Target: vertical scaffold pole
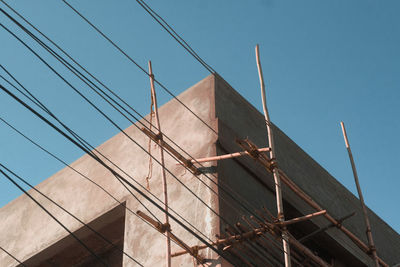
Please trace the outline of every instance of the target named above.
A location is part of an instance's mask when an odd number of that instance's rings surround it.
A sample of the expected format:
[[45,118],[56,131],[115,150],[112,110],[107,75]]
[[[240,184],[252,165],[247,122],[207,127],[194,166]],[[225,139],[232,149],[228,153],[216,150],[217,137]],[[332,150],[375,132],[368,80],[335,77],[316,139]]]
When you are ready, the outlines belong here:
[[[164,196],[165,220],[165,224],[169,226],[168,207],[168,203],[167,184],[165,168],[164,155],[164,148],[159,141],[160,153],[160,159],[162,171],[163,194]],[[149,73],[151,88],[151,94],[152,100],[154,107],[155,119],[159,137],[162,141],[162,134],[159,117],[158,111],[158,107],[155,89],[154,82],[154,75],[152,71],[152,65],[150,60],[148,63]],[[170,232],[166,230],[166,266],[171,267],[171,251]]]
[[380,266],[379,263],[375,246],[373,240],[370,223],[369,220],[366,206],[365,205],[364,200],[359,182],[357,171],[355,165],[350,146],[348,140],[347,133],[343,122],[340,122],[345,142],[346,147],[349,157],[352,168],[353,173],[359,197],[363,212],[363,214],[366,226],[366,232],[368,240],[370,252],[372,253],[373,258],[375,262],[375,266],[378,267]]
[[[272,129],[269,115],[266,103],[265,85],[264,82],[262,70],[259,53],[259,45],[257,44],[255,49],[256,55],[257,66],[259,75],[261,90],[263,109],[267,128],[268,138],[269,147],[271,148],[269,152],[270,158],[274,163],[273,172],[275,187],[277,207],[278,217],[277,215],[279,221],[282,222],[284,221],[283,201],[282,199],[281,184],[279,173],[276,167],[276,163],[273,132]],[[282,230],[282,239],[284,252],[285,266],[290,267],[291,265],[290,250],[288,238],[288,234],[286,229],[283,225]]]

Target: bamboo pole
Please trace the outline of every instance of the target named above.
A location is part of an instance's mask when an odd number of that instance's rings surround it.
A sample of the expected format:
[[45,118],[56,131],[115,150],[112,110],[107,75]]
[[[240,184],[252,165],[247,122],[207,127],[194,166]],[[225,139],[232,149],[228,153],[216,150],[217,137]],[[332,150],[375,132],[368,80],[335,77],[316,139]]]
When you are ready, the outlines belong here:
[[[279,170],[283,182],[295,193],[302,199],[312,207],[319,211],[323,210],[318,204],[289,178],[282,170]],[[363,251],[368,254],[370,251],[368,246],[349,230],[340,223],[328,213],[323,215],[332,223],[346,235]],[[383,261],[383,260],[378,257],[378,260],[381,265],[387,267],[390,266]]]
[[199,255],[198,254],[198,247],[191,247],[186,244],[179,238],[171,232],[170,225],[168,224],[162,224],[154,220],[143,212],[139,211],[138,209],[137,214],[156,228],[159,232],[164,233],[170,233],[170,238],[174,240],[179,246],[185,250],[185,253],[180,254],[182,255],[187,253],[194,257],[198,262],[199,263],[203,263],[204,259]]
[[310,214],[300,217],[295,218],[281,222],[278,222],[277,224],[282,226],[286,226],[292,224],[304,221],[312,219],[312,218],[326,214],[326,210],[321,210],[323,211],[320,211]]
[[[224,246],[223,251],[226,247],[230,249],[236,246],[241,244],[245,244],[244,241],[254,241],[258,239],[262,236],[269,232],[275,236],[279,236],[281,231],[281,227],[269,222],[265,221],[266,222],[259,222],[260,227],[256,228],[252,226],[252,230],[247,231],[245,230],[240,234],[236,234],[231,231],[230,236],[224,238],[220,238],[213,242],[211,245],[215,246],[222,245]],[[311,251],[306,247],[294,238],[295,237],[290,236],[288,240],[294,247],[315,262],[322,266],[328,266],[330,265],[317,256]],[[189,248],[183,248],[186,250],[177,252],[172,254],[172,257],[180,256],[189,253],[194,249],[199,250],[207,248],[208,247],[204,245],[200,245]],[[252,215],[251,219],[255,219]],[[156,221],[155,224],[159,225]],[[310,217],[306,218],[310,220]],[[156,227],[160,229],[160,226]]]
[[[250,155],[249,152],[245,151],[240,151],[242,152],[237,152],[224,155],[209,157],[196,159],[192,159],[191,162],[194,163],[200,163],[204,162],[215,161],[233,158],[239,157],[247,155]],[[261,148],[256,151],[260,152],[265,152],[270,151],[270,148],[268,147],[264,148]]]
[[309,249],[294,238],[290,236],[289,240],[290,244],[302,253],[308,257],[312,260],[320,265],[320,266],[327,267],[331,266],[319,257],[316,255]]
[[[273,133],[266,103],[265,85],[264,82],[262,70],[259,54],[259,46],[257,43],[255,50],[258,70],[260,82],[262,99],[263,108],[268,135],[268,143],[270,148],[269,154],[271,159],[275,159],[275,153]],[[284,216],[282,195],[281,190],[281,183],[278,170],[275,166],[272,171],[273,171],[273,175],[275,184],[275,188],[277,205],[278,219],[280,222],[284,222]],[[291,267],[290,250],[288,239],[288,235],[287,231],[284,226],[282,230],[282,239],[284,252],[285,264],[286,267]]]
[[[308,195],[299,187],[292,181],[287,176],[282,170],[279,170],[283,182],[295,193],[307,203],[312,207],[319,211],[320,211],[324,210]],[[368,246],[362,242],[359,238],[346,228],[328,213],[327,213],[323,215],[326,218],[332,223],[346,235],[361,249],[366,253],[368,254],[370,250]],[[383,260],[378,257],[378,259],[381,265],[385,266],[389,266]]]
[[372,235],[370,222],[368,216],[367,210],[359,182],[358,176],[353,157],[352,153],[348,139],[347,134],[344,123],[340,122],[345,142],[346,147],[349,157],[352,168],[353,174],[357,189],[360,201],[362,208],[364,219],[366,226],[366,232],[368,240],[370,252],[372,253],[373,258],[375,262],[375,266],[379,267],[379,263],[377,254]]
[[[164,203],[165,215],[164,213],[165,224],[169,225],[168,206],[168,201],[167,184],[165,168],[164,155],[164,148],[159,141],[160,153],[160,157],[162,176]],[[154,105],[154,109],[156,125],[160,139],[162,139],[162,134],[159,117],[158,110],[157,100],[156,95],[154,83],[154,75],[152,71],[152,65],[150,60],[148,63],[150,81],[151,87],[151,91],[152,101]],[[166,266],[171,267],[171,248],[170,233],[168,230],[166,233]]]
[[183,156],[176,150],[162,139],[160,135],[154,133],[145,128],[141,128],[142,132],[148,136],[155,142],[159,144],[162,147],[170,152],[180,163],[181,164],[188,168],[194,175],[198,175],[201,173],[199,169],[195,167],[191,161],[192,160],[187,159]]
[[[299,239],[299,242],[303,242],[302,243],[306,241],[310,238],[316,235],[329,229],[330,228],[335,227],[335,224],[331,223],[330,224],[315,231]],[[345,220],[355,215],[355,212],[352,212],[352,213],[338,219],[338,223],[342,224],[344,220]]]
[[[278,168],[278,171],[280,175],[281,181],[289,188],[298,196],[309,205],[318,211],[323,211],[322,207],[316,202],[296,184],[286,175],[284,171]],[[353,233],[345,227],[343,226],[341,222],[337,220],[333,217],[327,212],[323,216],[329,221],[333,224],[346,235],[364,252],[369,255],[370,251],[369,247]],[[269,171],[271,171],[271,167],[275,164],[271,164],[271,160],[266,157],[264,158],[262,154],[258,156],[253,158],[266,168]],[[244,142],[239,142],[239,145],[242,145],[243,148],[250,152],[252,148],[253,149],[258,149],[255,145],[251,143],[252,147],[251,149],[247,148],[244,144],[247,144]],[[389,267],[387,263],[378,257],[378,261],[382,266]],[[249,143],[249,141],[246,142]]]

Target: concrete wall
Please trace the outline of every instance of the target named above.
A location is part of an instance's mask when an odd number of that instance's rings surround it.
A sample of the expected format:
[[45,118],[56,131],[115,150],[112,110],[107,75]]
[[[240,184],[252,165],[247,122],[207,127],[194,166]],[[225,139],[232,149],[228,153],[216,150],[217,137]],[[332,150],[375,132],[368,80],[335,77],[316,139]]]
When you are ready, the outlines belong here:
[[[205,164],[207,174],[216,184],[202,174],[198,179],[167,155],[166,166],[172,173],[167,173],[170,207],[186,219],[209,238],[214,239],[216,234],[223,234],[225,226],[240,221],[242,215],[250,215],[249,211],[240,207],[228,192],[221,191],[221,187],[237,192],[233,198],[245,198],[255,210],[264,206],[276,214],[274,188],[271,175],[248,157]],[[211,75],[181,94],[179,98],[212,128],[207,127],[174,99],[160,108],[160,117],[163,132],[185,150],[196,158],[228,153],[242,150],[235,144],[235,138],[248,138],[261,147],[266,147],[266,132],[263,116],[220,77]],[[356,210],[357,215],[345,222],[345,226],[366,242],[358,200],[280,130],[274,126],[279,165],[295,182],[333,216],[340,217]],[[0,209],[1,226],[0,231],[0,245],[22,261],[26,261],[41,251],[48,249],[68,235],[65,231],[25,196],[21,196]],[[148,213],[110,173],[87,155],[70,165],[102,186],[120,201],[126,203],[124,239],[124,251],[146,266],[164,266],[165,237],[131,213],[140,210]],[[85,222],[91,222],[120,204],[69,168],[65,168],[36,187]],[[145,187],[148,172],[149,156],[121,132],[97,148],[137,181],[140,185]],[[371,260],[343,234],[336,229],[330,229],[316,240],[325,248],[352,266],[371,265]],[[372,226],[379,255],[390,264],[400,262],[400,239],[398,234],[371,211]],[[289,217],[314,212],[287,188],[283,186],[284,204]],[[31,190],[30,192],[58,218],[74,232],[83,226]],[[150,192],[162,199],[160,166],[153,160],[153,174],[150,180]],[[323,218],[318,218],[307,224],[301,224],[296,235],[300,236],[329,223]],[[174,233],[191,246],[201,243],[171,220],[171,226]],[[147,150],[148,138],[132,125],[125,132]],[[207,248],[200,253],[211,261],[211,266],[229,266]],[[173,258],[173,266],[193,266],[192,258],[187,255]],[[0,266],[16,266],[15,260],[0,252]],[[163,214],[136,193],[135,194],[158,218],[163,219]],[[214,210],[220,213],[222,220],[181,185],[183,184],[189,188]],[[136,266],[129,258],[124,255],[123,266]],[[158,147],[152,144],[152,154],[159,159]],[[173,243],[173,252],[182,250]],[[214,194],[210,189],[221,194]]]

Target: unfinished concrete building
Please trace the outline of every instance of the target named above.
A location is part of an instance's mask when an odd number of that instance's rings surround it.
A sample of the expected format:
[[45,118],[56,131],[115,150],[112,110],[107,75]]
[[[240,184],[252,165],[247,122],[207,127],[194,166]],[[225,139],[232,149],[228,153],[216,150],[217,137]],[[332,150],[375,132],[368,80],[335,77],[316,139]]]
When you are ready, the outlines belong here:
[[[166,152],[165,161],[167,173],[169,206],[173,215],[209,242],[238,235],[262,227],[262,220],[268,221],[272,228],[243,239],[237,238],[225,243],[215,244],[221,255],[208,248],[200,249],[204,244],[175,221],[170,219],[172,233],[193,250],[187,251],[172,242],[172,254],[182,254],[172,257],[172,266],[193,266],[203,261],[204,266],[283,266],[282,244],[278,228],[274,230],[276,211],[275,188],[271,173],[256,158],[258,154],[192,165],[200,174],[195,174]],[[163,212],[133,190],[135,197],[105,168],[87,154],[37,186],[39,190],[111,241],[114,245],[104,242],[99,236],[33,190],[28,191],[101,258],[111,266],[138,266],[127,254],[145,266],[165,266],[165,236],[137,215],[137,211],[163,219]],[[373,266],[373,259],[340,228],[344,227],[363,243],[367,244],[361,209],[358,199],[308,155],[278,128],[274,126],[277,158],[280,169],[284,171],[293,183],[336,220],[355,213],[336,226],[323,215],[287,226],[292,236],[301,246],[291,245],[293,266],[321,266],[309,256],[310,252],[329,266]],[[267,147],[264,116],[217,75],[210,75],[177,97],[204,122],[202,122],[183,106],[173,99],[159,109],[162,132],[176,143],[164,138],[165,142],[186,158],[191,159],[184,151],[196,159],[244,151],[243,144]],[[0,209],[0,245],[27,266],[102,266],[75,239],[25,195],[21,196]],[[142,149],[121,133],[113,137],[96,149],[115,164],[110,166],[128,180],[135,179],[144,191],[149,173],[148,136],[133,125],[124,132],[141,145]],[[391,266],[400,262],[400,235],[369,209],[376,248],[382,261]],[[282,182],[285,216],[287,220],[318,211],[298,195],[286,184]],[[155,196],[145,193],[158,203],[155,197],[162,199],[161,169],[156,160],[152,160],[152,174],[148,181],[148,189]],[[18,266],[17,262],[7,254],[0,251],[0,266]],[[152,143],[151,150],[154,157],[159,158],[159,145]],[[311,236],[307,236],[319,229],[323,229]],[[237,140],[242,140],[241,147]]]

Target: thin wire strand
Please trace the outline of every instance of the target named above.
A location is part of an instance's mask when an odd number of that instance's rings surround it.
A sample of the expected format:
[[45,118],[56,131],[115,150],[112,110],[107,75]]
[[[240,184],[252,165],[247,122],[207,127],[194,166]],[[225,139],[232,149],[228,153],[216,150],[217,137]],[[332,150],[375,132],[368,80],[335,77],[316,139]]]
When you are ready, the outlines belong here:
[[[144,126],[148,127],[141,122],[137,118],[124,108],[112,98],[97,86],[81,73],[72,66],[64,59],[53,50],[41,41],[25,28],[22,29],[29,34],[33,38],[43,46],[49,52],[59,60],[64,61],[60,63],[64,64],[64,63],[68,64],[67,68],[76,75],[84,82],[93,90],[96,90],[92,87],[85,81],[75,73],[76,71],[88,81],[98,89],[110,99],[122,108],[136,120]],[[140,128],[131,120],[127,117],[118,109],[98,93],[96,92],[98,94],[106,101],[111,105],[122,115],[138,128],[140,131]],[[219,186],[221,190],[225,191],[233,200],[235,200],[249,212],[252,212],[247,208],[238,200],[229,193],[221,186]],[[208,188],[215,194],[218,193],[202,180],[197,177],[201,183],[202,183]],[[238,211],[236,207],[231,204],[230,202],[223,199],[227,204],[237,211]],[[218,186],[218,184],[206,174],[203,175],[208,178],[211,182]],[[140,117],[145,118],[141,114],[135,111]],[[176,159],[174,155],[167,151],[170,155]],[[169,138],[167,139],[171,140],[175,145],[178,145]],[[187,154],[192,158],[186,151],[183,151]],[[112,92],[108,87],[107,90]],[[23,27],[22,24],[18,26]],[[74,71],[70,69],[73,67]],[[79,66],[84,69],[80,64]],[[178,146],[182,151],[183,149]],[[232,190],[231,188],[231,192],[235,192]]]
[[115,249],[121,252],[129,258],[136,263],[141,266],[145,266],[144,265],[140,263],[130,255],[126,253],[123,249],[121,249],[102,234],[94,229],[89,225],[84,222],[65,208],[43,193],[32,185],[19,175],[14,172],[1,163],[0,162],[0,167],[1,167],[6,170],[19,180],[32,189],[51,202],[66,213],[83,225],[83,226],[87,228],[97,235],[102,239],[109,244]]
[[[1,23],[0,22],[0,26],[7,30],[10,34],[20,42],[51,70],[54,73],[61,79],[73,90],[87,102],[91,106],[116,128],[124,135],[130,140],[134,143],[146,153],[148,154],[147,150],[131,137],[119,126],[108,116],[101,110],[91,101],[61,75],[52,67],[28,45]],[[187,190],[195,197],[205,206],[213,213],[223,221],[228,224],[230,224],[226,219],[221,216],[210,206],[202,199],[198,196],[186,185],[178,178],[167,168],[164,167],[167,172]],[[161,166],[159,160],[152,156],[153,160],[154,160]],[[82,79],[88,86],[90,85]],[[2,10],[3,14],[5,12]],[[110,101],[105,100],[108,102]]]
[[[84,16],[77,10],[65,0],[61,0],[79,16],[84,20],[94,29],[104,38],[111,44],[130,61],[135,65],[143,72],[148,76],[150,77],[150,74],[141,66],[134,60],[124,51],[114,42],[108,37],[97,27],[92,23]],[[183,106],[192,114],[203,123],[212,131],[216,134],[218,133],[208,124],[196,114],[189,108],[180,100],[168,89],[160,82],[156,79],[154,79],[155,83],[156,83],[171,96]]]
[[[147,221],[145,220],[135,212],[128,207],[125,202],[121,202],[102,186],[91,179],[64,161],[36,142],[16,128],[4,119],[5,118],[0,117],[0,120],[7,125],[7,126],[20,135],[25,139],[40,149],[44,152],[64,165],[76,173],[80,176],[96,186],[97,187],[114,200],[125,208],[132,214],[148,225],[159,233],[165,236],[165,233],[162,233],[158,230],[151,224]],[[178,245],[179,245],[175,240],[171,240]]]
[[205,68],[211,73],[216,73],[216,71],[201,58],[192,48],[174,29],[156,12],[144,1],[142,0],[136,0],[137,3],[158,23],[186,50]]
[[[170,217],[173,220],[182,227],[188,232],[199,240],[216,253],[225,259],[229,262],[233,264],[230,259],[225,256],[219,249],[215,248],[209,243],[184,224],[172,214],[164,209],[163,207],[150,198],[143,192],[114,170],[104,162],[97,158],[90,156],[95,160],[105,167],[111,172],[116,175],[128,185],[137,192],[144,198],[147,200],[158,209],[162,212],[167,213]],[[20,99],[2,85],[0,83],[0,89],[2,90],[19,103],[31,112],[37,117],[48,124],[52,128],[63,136],[76,146],[86,153],[86,149],[66,134],[59,128],[40,114],[35,110]]]
[[[145,188],[135,179],[117,165],[107,157],[103,154],[96,148],[87,142],[87,141],[80,137],[80,138],[84,143],[87,147],[93,151],[91,155],[98,156],[94,153],[95,152],[98,154],[103,158],[113,165],[115,167],[122,172],[139,186],[147,192],[162,204],[164,204],[163,201],[156,196]],[[205,235],[192,224],[189,222],[183,217],[181,215],[171,208],[170,209],[170,210],[192,227],[195,230],[200,234],[211,242],[213,241]],[[145,208],[159,223],[160,221],[153,213],[149,211],[147,207],[135,196],[133,194],[129,189],[127,189],[144,208]],[[30,98],[24,94],[29,100],[35,104],[40,108],[44,105],[38,100],[36,100],[40,102],[38,103],[37,103]],[[58,122],[62,124],[64,128],[68,127],[61,122],[52,112],[51,116],[57,120]],[[22,84],[18,82],[18,84],[24,88],[24,90],[29,91],[29,90],[25,88]],[[8,81],[9,84],[15,88],[17,87]],[[76,136],[80,136],[79,135],[75,133]],[[45,111],[49,109],[43,109]],[[125,188],[127,186],[123,184]],[[14,79],[16,79],[15,76]]]
[[[212,181],[212,178],[211,180],[208,176],[207,178],[208,178],[214,183],[216,182]],[[209,186],[207,184],[204,185]],[[232,197],[231,194],[230,197]],[[210,189],[212,190],[211,187]],[[235,199],[234,197],[233,199]],[[215,191],[214,192],[215,194]]]
[[[93,156],[98,157],[93,151],[93,147],[89,144],[86,141],[67,126],[56,116],[39,100],[28,90],[9,72],[7,70],[4,66],[0,65],[0,66],[9,76],[13,78],[13,80],[17,82],[20,87],[27,93],[25,93],[17,87],[4,77],[0,75],[1,78],[23,95],[53,118],[65,129],[73,135],[77,141],[81,144],[87,149],[88,149]],[[147,212],[151,215],[159,222],[160,222],[158,218],[142,203],[124,183],[117,177],[115,177],[130,194],[145,208]],[[101,156],[105,157],[102,154]]]
[[[204,204],[216,215],[227,224],[232,226],[226,219],[221,216],[209,206],[192,191],[182,183],[180,184],[182,185],[198,199]],[[166,169],[170,174],[174,176],[174,174],[167,169]],[[175,177],[178,182],[180,182],[180,180]],[[88,86],[91,86],[86,82],[84,81]],[[108,103],[112,105],[109,101],[106,100]],[[231,205],[235,210],[235,207],[231,204]],[[141,147],[145,152],[146,152],[145,149],[144,149]],[[123,130],[121,129],[120,129],[121,131]],[[135,143],[137,144],[136,141]],[[157,159],[156,161],[158,162]],[[207,186],[206,183],[205,185]],[[212,190],[211,187],[210,189]],[[226,203],[228,203],[230,204],[229,202]],[[81,80],[83,81],[82,79]]]
[[[77,93],[83,98],[94,108],[101,114],[111,123],[117,128],[127,137],[138,146],[145,152],[148,153],[144,148],[128,135],[114,122],[103,112],[78,90],[70,83],[56,71],[42,58],[34,51],[24,42],[14,34],[7,29],[4,25],[0,24],[4,28],[14,36],[19,41],[31,51],[36,56],[48,67],[59,77],[65,82]],[[227,224],[233,226],[225,218],[221,216],[202,199],[199,197],[188,187],[181,181],[168,169],[164,167],[168,173],[174,177],[180,184],[194,196],[204,205],[212,212],[223,221]],[[152,156],[155,161],[159,164],[161,163],[158,160]],[[84,81],[88,86],[90,85]],[[110,101],[105,100],[108,102]]]
[[25,267],[27,266],[19,260],[13,255],[2,247],[0,245],[0,249],[5,253],[16,261],[21,265]]
[[[150,123],[150,128],[144,124],[137,118],[124,108],[112,98],[106,94],[104,94],[142,125],[151,131],[152,124],[142,115],[134,109],[127,103],[103,83],[94,76],[75,60],[65,51],[48,37],[37,28],[33,25],[25,18],[15,10],[2,0],[0,0],[11,10],[16,14],[46,39],[50,42],[57,48],[65,55],[70,59],[86,73],[107,90],[139,116],[142,119],[149,123]],[[244,202],[251,206],[248,201],[235,191],[228,186],[231,192],[239,198],[234,197],[224,189],[221,184],[218,184],[206,174],[204,172],[204,176],[210,180],[210,181],[216,185],[222,190],[226,192],[231,198],[239,203],[247,212],[252,213],[253,216],[258,216],[249,209],[244,206]],[[189,153],[184,150],[170,138],[164,134],[164,136],[193,160],[195,160]],[[215,191],[206,184],[205,185],[215,193]],[[197,180],[198,178],[203,184],[205,183],[196,176]],[[202,167],[205,167],[201,164],[198,164]],[[133,121],[128,120],[133,124]],[[212,175],[215,179],[215,175]]]
[[79,238],[60,221],[50,212],[41,204],[24,189],[2,170],[0,168],[0,173],[2,174],[20,190],[26,195],[33,201],[44,211],[63,228],[81,245],[104,266],[110,266],[107,264],[96,254]]
[[[198,198],[191,190],[182,183],[181,184],[185,187],[196,197],[205,205],[211,210],[213,211],[213,213],[220,217],[225,223],[230,224],[230,223],[219,215],[219,214],[212,210],[212,208],[207,205],[202,199]],[[205,185],[206,185],[209,189],[215,193],[216,193],[215,191],[200,179],[199,180]],[[226,203],[228,203],[235,209],[237,210],[236,207],[232,206],[229,202]],[[89,86],[91,86],[88,83],[81,79],[83,81]],[[169,170],[167,170],[169,173],[173,175]],[[176,178],[179,183],[180,181],[180,180],[175,177]],[[33,38],[34,38],[34,36],[30,36]],[[78,94],[82,95],[78,92]],[[121,130],[122,132],[122,129],[118,129]],[[67,66],[66,66],[67,68],[69,67]],[[35,54],[37,55],[36,52]],[[69,69],[72,71],[70,68]],[[108,102],[107,99],[106,101]],[[113,107],[115,108],[114,105]],[[142,149],[144,150],[143,147]],[[208,178],[210,179],[209,176]],[[214,180],[213,182],[215,183]],[[50,50],[49,52],[51,52]],[[109,104],[111,104],[110,102]],[[235,199],[234,197],[233,199]]]

